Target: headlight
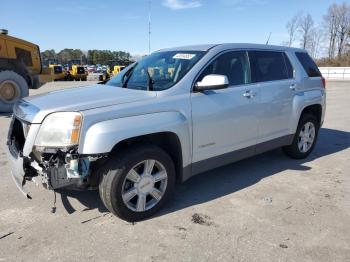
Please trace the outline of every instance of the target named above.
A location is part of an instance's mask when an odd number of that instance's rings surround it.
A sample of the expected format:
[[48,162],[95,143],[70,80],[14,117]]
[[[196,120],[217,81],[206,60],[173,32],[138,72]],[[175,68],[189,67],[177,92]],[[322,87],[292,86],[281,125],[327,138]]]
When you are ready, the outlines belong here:
[[82,121],[82,116],[80,113],[72,112],[60,112],[48,115],[44,120],[41,126],[35,141],[35,145],[41,147],[65,147],[74,145],[78,145],[79,139],[80,129]]

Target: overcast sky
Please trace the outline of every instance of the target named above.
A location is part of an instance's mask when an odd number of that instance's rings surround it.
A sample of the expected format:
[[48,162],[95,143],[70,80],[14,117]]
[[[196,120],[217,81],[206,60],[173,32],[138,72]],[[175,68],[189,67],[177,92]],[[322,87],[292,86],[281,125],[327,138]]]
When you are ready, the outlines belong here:
[[[64,48],[97,49],[124,50],[134,54],[144,54],[148,52],[148,0],[102,0],[98,1],[82,0],[70,0],[51,1],[47,0],[29,1],[12,0],[10,1],[2,1],[0,7],[0,28],[8,29],[11,35],[25,39],[38,44],[42,50],[51,49],[58,51]],[[287,40],[285,25],[292,16],[300,11],[309,12],[313,17],[316,23],[322,23],[322,17],[331,3],[344,1],[310,0],[190,0],[152,0],[151,11],[152,28],[151,45],[153,51],[162,48],[192,44],[234,42],[265,43],[270,31],[272,32],[270,44],[280,44]]]

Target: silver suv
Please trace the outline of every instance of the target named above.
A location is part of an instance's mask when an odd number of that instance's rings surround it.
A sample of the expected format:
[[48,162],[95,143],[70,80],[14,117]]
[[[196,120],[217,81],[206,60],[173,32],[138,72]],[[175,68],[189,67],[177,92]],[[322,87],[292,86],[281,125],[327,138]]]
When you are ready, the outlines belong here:
[[298,159],[307,157],[315,146],[318,131],[323,122],[325,111],[325,82],[314,62],[304,50],[277,46],[246,44],[221,44],[184,47],[160,50],[129,66],[109,81],[96,85],[55,92],[23,99],[15,105],[13,118],[8,135],[8,149],[12,165],[12,174],[19,189],[28,197],[30,197],[23,187],[27,181],[40,181],[46,188],[54,190],[67,187],[90,189],[99,188],[100,196],[105,206],[113,213],[123,219],[130,221],[142,220],[154,214],[171,196],[177,181],[182,182],[199,173],[282,146],[287,155]]

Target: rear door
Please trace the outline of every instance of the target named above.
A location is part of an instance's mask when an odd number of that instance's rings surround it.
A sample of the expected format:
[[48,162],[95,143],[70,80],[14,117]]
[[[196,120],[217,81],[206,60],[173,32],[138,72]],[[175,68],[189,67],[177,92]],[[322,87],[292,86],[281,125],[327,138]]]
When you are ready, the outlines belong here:
[[261,97],[260,100],[261,108],[259,124],[258,144],[288,135],[290,132],[290,124],[292,113],[292,105],[296,87],[296,83],[293,74],[293,70],[288,58],[284,52],[278,51],[263,50],[261,51],[249,51],[250,62],[252,73],[252,82],[259,84]]

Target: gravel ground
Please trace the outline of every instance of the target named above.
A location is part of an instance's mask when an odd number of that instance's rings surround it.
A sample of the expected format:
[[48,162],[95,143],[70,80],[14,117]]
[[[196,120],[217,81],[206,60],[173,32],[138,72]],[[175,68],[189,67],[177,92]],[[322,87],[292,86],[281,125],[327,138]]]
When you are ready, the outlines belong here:
[[[57,194],[57,213],[50,213],[53,202],[53,193],[31,184],[29,187],[33,200],[25,200],[13,183],[5,153],[5,141],[10,120],[8,116],[0,115],[0,261],[86,261],[286,261],[350,261],[350,117],[349,113],[350,95],[350,82],[329,82],[327,87],[328,101],[326,120],[313,153],[306,160],[292,160],[284,156],[280,149],[208,172],[201,174],[178,186],[177,192],[165,209],[154,218],[134,224],[130,224],[111,215],[103,206],[98,196],[98,192],[83,192],[67,191]],[[31,95],[66,87],[70,85],[83,85],[87,82],[63,82],[45,85],[38,90],[32,90]]]

